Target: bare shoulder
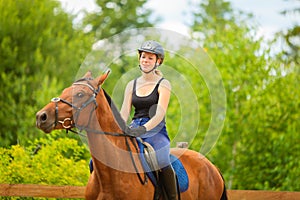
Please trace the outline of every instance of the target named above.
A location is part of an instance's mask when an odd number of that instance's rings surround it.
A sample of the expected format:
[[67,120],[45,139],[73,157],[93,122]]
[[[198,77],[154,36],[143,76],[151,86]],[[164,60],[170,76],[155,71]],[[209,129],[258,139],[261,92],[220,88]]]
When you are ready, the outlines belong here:
[[170,81],[164,78],[161,82],[160,84],[160,88],[161,87],[171,90],[171,83],[169,82]]
[[134,82],[134,80],[132,80],[128,82],[127,87],[133,86]]
[[126,91],[128,91],[128,92],[133,90],[133,88],[134,80],[132,80],[128,82],[126,86]]

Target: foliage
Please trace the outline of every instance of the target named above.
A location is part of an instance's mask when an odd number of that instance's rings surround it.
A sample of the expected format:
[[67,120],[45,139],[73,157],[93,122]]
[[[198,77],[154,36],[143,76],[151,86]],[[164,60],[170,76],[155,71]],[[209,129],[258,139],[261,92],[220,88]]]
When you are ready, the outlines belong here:
[[54,185],[71,185],[82,186],[86,185],[89,175],[88,163],[87,161],[89,157],[88,151],[74,139],[66,138],[58,138],[57,134],[53,133],[52,135],[47,135],[47,137],[38,139],[33,142],[27,147],[23,147],[19,145],[14,145],[9,148],[0,148],[0,182],[13,184],[20,183]]
[[101,39],[108,38],[123,31],[128,29],[135,28],[148,27],[153,25],[149,20],[149,17],[152,11],[143,7],[147,0],[130,1],[124,0],[120,1],[114,0],[96,0],[96,5],[97,3],[98,9],[93,13],[87,13],[84,19],[84,24],[90,32],[94,34],[96,39]]
[[[0,149],[0,182],[13,183],[29,183],[69,185],[85,185],[88,177],[88,153],[77,140],[58,136],[58,132],[43,138],[41,132],[34,127],[35,113],[53,97],[57,96],[63,88],[71,84],[82,61],[91,48],[93,40],[109,37],[124,30],[153,25],[149,19],[150,11],[143,8],[146,1],[109,1],[97,1],[99,9],[93,13],[87,13],[82,25],[75,28],[72,22],[75,17],[63,11],[58,2],[50,0],[24,0],[10,1],[0,0],[0,57],[1,61],[0,74],[0,101],[1,105],[0,120],[0,146],[9,147]],[[201,44],[215,63],[221,73],[227,96],[227,114],[222,134],[214,148],[208,155],[209,159],[221,169],[229,189],[251,189],[299,191],[299,144],[299,109],[300,105],[298,55],[299,49],[292,47],[298,43],[289,42],[293,45],[289,51],[282,50],[275,58],[269,48],[262,48],[263,39],[256,37],[256,27],[250,15],[233,10],[229,2],[221,0],[205,0],[194,6],[193,21],[191,28],[191,36]],[[191,145],[191,149],[198,150],[203,141],[203,135],[210,123],[211,116],[210,112],[211,108],[210,93],[203,80],[198,78],[182,59],[176,56],[166,60],[165,64],[188,76],[197,93],[200,104],[201,120],[196,138]],[[137,59],[133,56],[122,55],[108,66],[113,70],[109,82],[103,86],[113,98],[117,105],[121,104],[124,88],[127,82],[126,72],[137,66]],[[170,103],[167,118],[169,122],[181,122],[180,103],[174,94]],[[286,33],[287,41],[298,38],[297,25]],[[94,56],[99,60],[104,60],[110,56],[99,53]],[[178,126],[167,126],[172,138]],[[171,83],[175,87],[180,87],[179,82]],[[183,120],[194,120],[188,117]],[[17,143],[21,145],[8,146]],[[115,84],[120,85],[114,88]]]
[[50,137],[37,139],[29,146],[25,148],[19,145],[15,145],[8,149],[1,148],[1,175],[0,182],[5,183],[26,183],[66,185],[77,185],[81,186],[86,184],[89,173],[87,159],[87,151],[84,146],[78,144],[77,140],[66,138],[60,138],[56,140],[55,137],[49,136]]
[[[288,62],[293,62],[297,64],[298,66],[300,63],[300,53],[299,55],[300,49],[300,41],[299,43],[300,37],[300,25],[299,23],[295,23],[292,27],[285,31],[281,31],[279,34],[280,37],[279,38],[283,37],[284,40],[286,45],[287,45],[288,49],[284,49],[280,58]],[[281,14],[286,15],[290,15],[295,16],[295,18],[299,17],[300,13],[300,1],[298,0],[299,5],[296,7],[290,10],[283,10],[281,13]]]
[[[275,78],[267,86],[267,87],[251,100],[246,107],[255,111],[250,113],[247,119],[248,126],[251,130],[244,131],[240,148],[240,155],[237,159],[238,166],[237,167],[235,177],[239,182],[246,182],[246,185],[235,182],[235,187],[239,189],[247,188],[267,190],[267,189],[276,190],[294,190],[298,191],[300,187],[299,181],[294,177],[299,177],[300,173],[299,169],[300,165],[296,158],[300,156],[300,147],[298,143],[300,137],[296,130],[300,130],[300,124],[298,123],[299,113],[295,112],[300,105],[299,98],[300,93],[294,90],[284,89],[300,82],[299,76],[295,73],[291,73],[286,76]],[[252,176],[254,172],[256,176]]]
[[[62,89],[60,83],[66,82],[72,82],[77,68],[80,64],[87,51],[91,46],[91,42],[90,37],[84,35],[82,31],[73,29],[72,21],[73,17],[62,10],[59,3],[55,1],[43,0],[38,1],[34,0],[30,1],[24,0],[10,1],[0,0],[0,56],[1,62],[0,75],[1,79],[0,84],[1,91],[0,98],[1,103],[0,124],[1,146],[7,146],[11,144],[24,143],[26,140],[35,138],[36,132],[32,130],[34,127],[35,112],[38,110],[36,106],[42,105],[49,100],[52,96],[42,99],[37,95],[53,86],[50,90],[56,92]],[[56,85],[50,82],[55,80],[59,80]]]
[[[291,66],[285,66],[270,56],[270,50],[261,47],[262,40],[255,37],[255,26],[249,23],[251,16],[240,13],[236,16],[229,3],[221,0],[208,0],[200,4],[200,9],[195,12],[195,18],[192,26],[194,38],[203,44],[221,72],[227,95],[227,117],[222,134],[214,150],[210,153],[209,157],[223,172],[229,188],[242,189],[300,190],[296,177],[300,174],[294,169],[299,168],[299,164],[295,161],[299,154],[299,145],[294,143],[300,138],[297,133],[300,127],[297,119],[299,115],[296,111],[299,104],[299,91],[296,87],[299,83],[297,76],[297,69]],[[209,109],[209,100],[203,102],[205,107]],[[196,140],[193,145],[201,145]],[[289,169],[294,175],[288,174]]]

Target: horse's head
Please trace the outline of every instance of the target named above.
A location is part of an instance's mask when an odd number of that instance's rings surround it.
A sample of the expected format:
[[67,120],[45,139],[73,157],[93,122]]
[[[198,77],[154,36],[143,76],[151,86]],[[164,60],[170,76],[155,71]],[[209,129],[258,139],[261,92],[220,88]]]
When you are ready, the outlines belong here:
[[107,77],[110,71],[109,70],[104,74],[95,79],[92,78],[91,72],[87,72],[84,77],[75,82],[69,87],[63,90],[62,94],[58,97],[53,98],[47,105],[36,114],[36,126],[40,129],[47,133],[48,133],[55,129],[68,129],[73,128],[75,124],[85,126],[90,123],[90,119],[92,115],[91,111],[97,109],[97,104],[96,97],[100,90],[101,85]]

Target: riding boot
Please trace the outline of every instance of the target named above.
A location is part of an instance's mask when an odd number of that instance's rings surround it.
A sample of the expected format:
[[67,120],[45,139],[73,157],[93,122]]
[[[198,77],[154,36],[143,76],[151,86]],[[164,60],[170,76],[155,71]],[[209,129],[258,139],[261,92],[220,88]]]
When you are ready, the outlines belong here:
[[177,200],[177,185],[176,176],[172,166],[170,165],[166,167],[162,169],[162,170],[160,173],[160,179],[167,195],[168,199],[169,200]]

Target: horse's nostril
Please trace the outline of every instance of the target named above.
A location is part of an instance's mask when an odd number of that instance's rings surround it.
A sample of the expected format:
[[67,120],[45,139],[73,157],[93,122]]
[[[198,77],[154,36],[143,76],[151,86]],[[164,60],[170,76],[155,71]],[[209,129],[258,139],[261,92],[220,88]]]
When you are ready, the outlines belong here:
[[40,121],[44,121],[43,122],[47,120],[47,114],[45,113],[43,113],[40,118],[42,120]]

